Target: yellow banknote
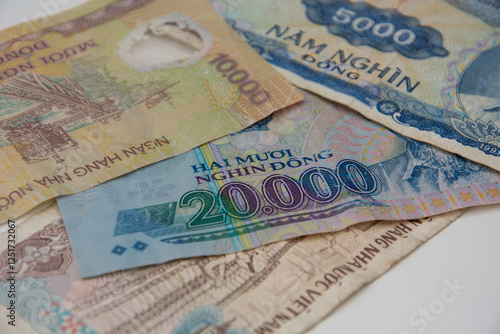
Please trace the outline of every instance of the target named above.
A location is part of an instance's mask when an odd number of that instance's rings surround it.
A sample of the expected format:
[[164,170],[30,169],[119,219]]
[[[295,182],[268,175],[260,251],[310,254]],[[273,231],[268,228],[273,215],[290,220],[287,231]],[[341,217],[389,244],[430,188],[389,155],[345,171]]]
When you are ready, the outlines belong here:
[[43,202],[59,195],[75,193],[154,162],[182,153],[205,142],[245,128],[275,111],[303,99],[301,94],[248,46],[218,15],[207,2],[192,0],[132,0],[115,1],[92,1],[46,20],[23,23],[0,32],[0,222],[14,218]]

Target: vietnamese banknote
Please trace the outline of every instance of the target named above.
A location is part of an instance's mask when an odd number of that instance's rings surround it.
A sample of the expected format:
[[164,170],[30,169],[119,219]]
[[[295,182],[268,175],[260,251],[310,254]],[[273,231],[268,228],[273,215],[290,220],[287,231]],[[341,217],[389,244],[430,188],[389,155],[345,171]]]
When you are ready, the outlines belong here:
[[385,273],[398,261],[440,231],[461,214],[457,211],[429,218],[395,222],[379,221],[354,225],[342,231],[292,239],[271,244],[257,249],[226,255],[179,260],[160,265],[114,273],[91,279],[82,279],[75,261],[76,252],[71,246],[57,209],[54,205],[19,226],[12,222],[17,242],[7,250],[8,233],[0,234],[0,303],[3,308],[0,333],[98,334],[123,333],[199,334],[203,333],[238,334],[303,333],[328,315],[336,307],[356,291]]
[[213,0],[213,4],[234,28],[265,58],[297,85],[349,106],[366,116],[405,136],[432,144],[500,171],[500,2],[496,0],[435,0],[403,1],[310,0],[268,1]]
[[305,92],[305,101],[282,110],[242,131],[204,145],[184,154],[144,168],[76,195],[58,198],[58,203],[83,278],[117,270],[158,263],[180,258],[227,253],[257,247],[277,241],[310,234],[340,230],[357,223],[378,219],[393,220],[421,218],[465,207],[500,202],[500,173],[434,147],[401,137],[345,107]]
[[0,32],[0,222],[5,223],[43,202],[59,195],[75,193],[154,162],[182,153],[203,143],[246,128],[274,111],[297,102],[302,98],[293,86],[252,50],[224,21],[208,3],[198,0],[139,0],[99,1],[95,0],[45,20],[23,23]]

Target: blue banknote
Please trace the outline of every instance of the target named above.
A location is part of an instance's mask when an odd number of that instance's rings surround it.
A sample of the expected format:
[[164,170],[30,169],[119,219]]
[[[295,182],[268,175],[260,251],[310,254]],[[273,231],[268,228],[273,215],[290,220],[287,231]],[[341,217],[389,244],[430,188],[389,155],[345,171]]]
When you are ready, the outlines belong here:
[[253,48],[297,85],[337,102],[347,105],[373,120],[405,136],[429,143],[500,171],[500,2],[496,0],[428,0],[396,2],[387,0],[377,1],[327,0],[250,1],[226,0],[211,0],[212,4],[226,20]]
[[[117,270],[159,263],[179,258],[227,253],[256,247],[276,241],[317,233],[340,230],[356,223],[378,219],[392,220],[415,219],[470,206],[500,202],[500,174],[488,168],[420,142],[402,137],[345,107],[305,92],[306,98],[303,102],[280,111],[245,130],[201,146],[180,156],[157,163],[75,195],[59,198],[58,203],[82,276],[87,277]],[[134,154],[140,151],[140,147],[126,150],[122,154]]]

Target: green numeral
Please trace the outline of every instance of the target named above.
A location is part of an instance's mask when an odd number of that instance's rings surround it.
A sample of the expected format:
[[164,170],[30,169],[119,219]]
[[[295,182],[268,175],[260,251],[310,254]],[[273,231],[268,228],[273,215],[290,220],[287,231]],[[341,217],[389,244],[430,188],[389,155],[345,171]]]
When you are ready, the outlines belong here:
[[187,228],[202,228],[215,226],[224,224],[225,218],[225,214],[217,213],[213,213],[214,209],[216,206],[216,199],[214,194],[207,190],[194,190],[186,193],[182,196],[179,203],[179,207],[182,208],[194,206],[196,202],[201,202],[201,206],[199,211],[195,215],[187,224]]

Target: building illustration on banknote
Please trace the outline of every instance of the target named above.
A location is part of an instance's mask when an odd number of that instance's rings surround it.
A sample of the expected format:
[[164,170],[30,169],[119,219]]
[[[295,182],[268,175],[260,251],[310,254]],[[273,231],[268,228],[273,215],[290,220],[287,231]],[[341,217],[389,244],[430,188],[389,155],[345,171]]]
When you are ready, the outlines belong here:
[[[3,131],[3,136],[21,156],[23,161],[29,164],[47,160],[51,158],[57,163],[63,162],[60,152],[79,148],[78,142],[70,136],[69,132],[74,129],[75,123],[86,119],[92,123],[110,124],[111,121],[120,121],[122,117],[122,111],[119,106],[119,100],[114,97],[112,99],[103,92],[98,100],[87,97],[87,91],[68,75],[59,80],[32,72],[27,72],[21,75],[10,78],[0,83],[0,97],[4,97],[17,100],[27,101],[32,103],[26,110],[18,112],[14,115],[0,120],[0,126]],[[157,81],[135,85],[132,89],[139,91],[145,98],[133,104],[143,104],[148,110],[153,108],[162,102],[170,104],[176,93],[168,91],[180,82],[179,81],[169,84],[162,81]],[[73,125],[73,129],[64,129],[69,125]]]
[[[58,152],[71,149],[76,149],[80,146],[67,132],[63,127],[84,118],[89,118],[94,122],[106,124],[112,119],[117,121],[121,119],[121,112],[113,100],[102,94],[102,100],[97,102],[85,97],[86,91],[67,75],[62,82],[57,82],[45,76],[31,72],[11,78],[0,83],[0,96],[24,100],[37,103],[35,107],[30,108],[0,121],[0,125],[7,140],[22,157],[23,161],[29,163],[34,163],[52,158],[58,163],[63,161]],[[56,110],[62,110],[67,117],[51,122],[43,117]]]
[[160,103],[164,101],[172,106],[172,104],[171,100],[173,99],[173,95],[177,93],[178,92],[168,92],[169,89],[173,87],[179,83],[179,81],[174,82],[176,83],[166,85],[165,87],[154,92],[141,101],[141,103],[144,102],[147,109],[151,109],[155,107]]

